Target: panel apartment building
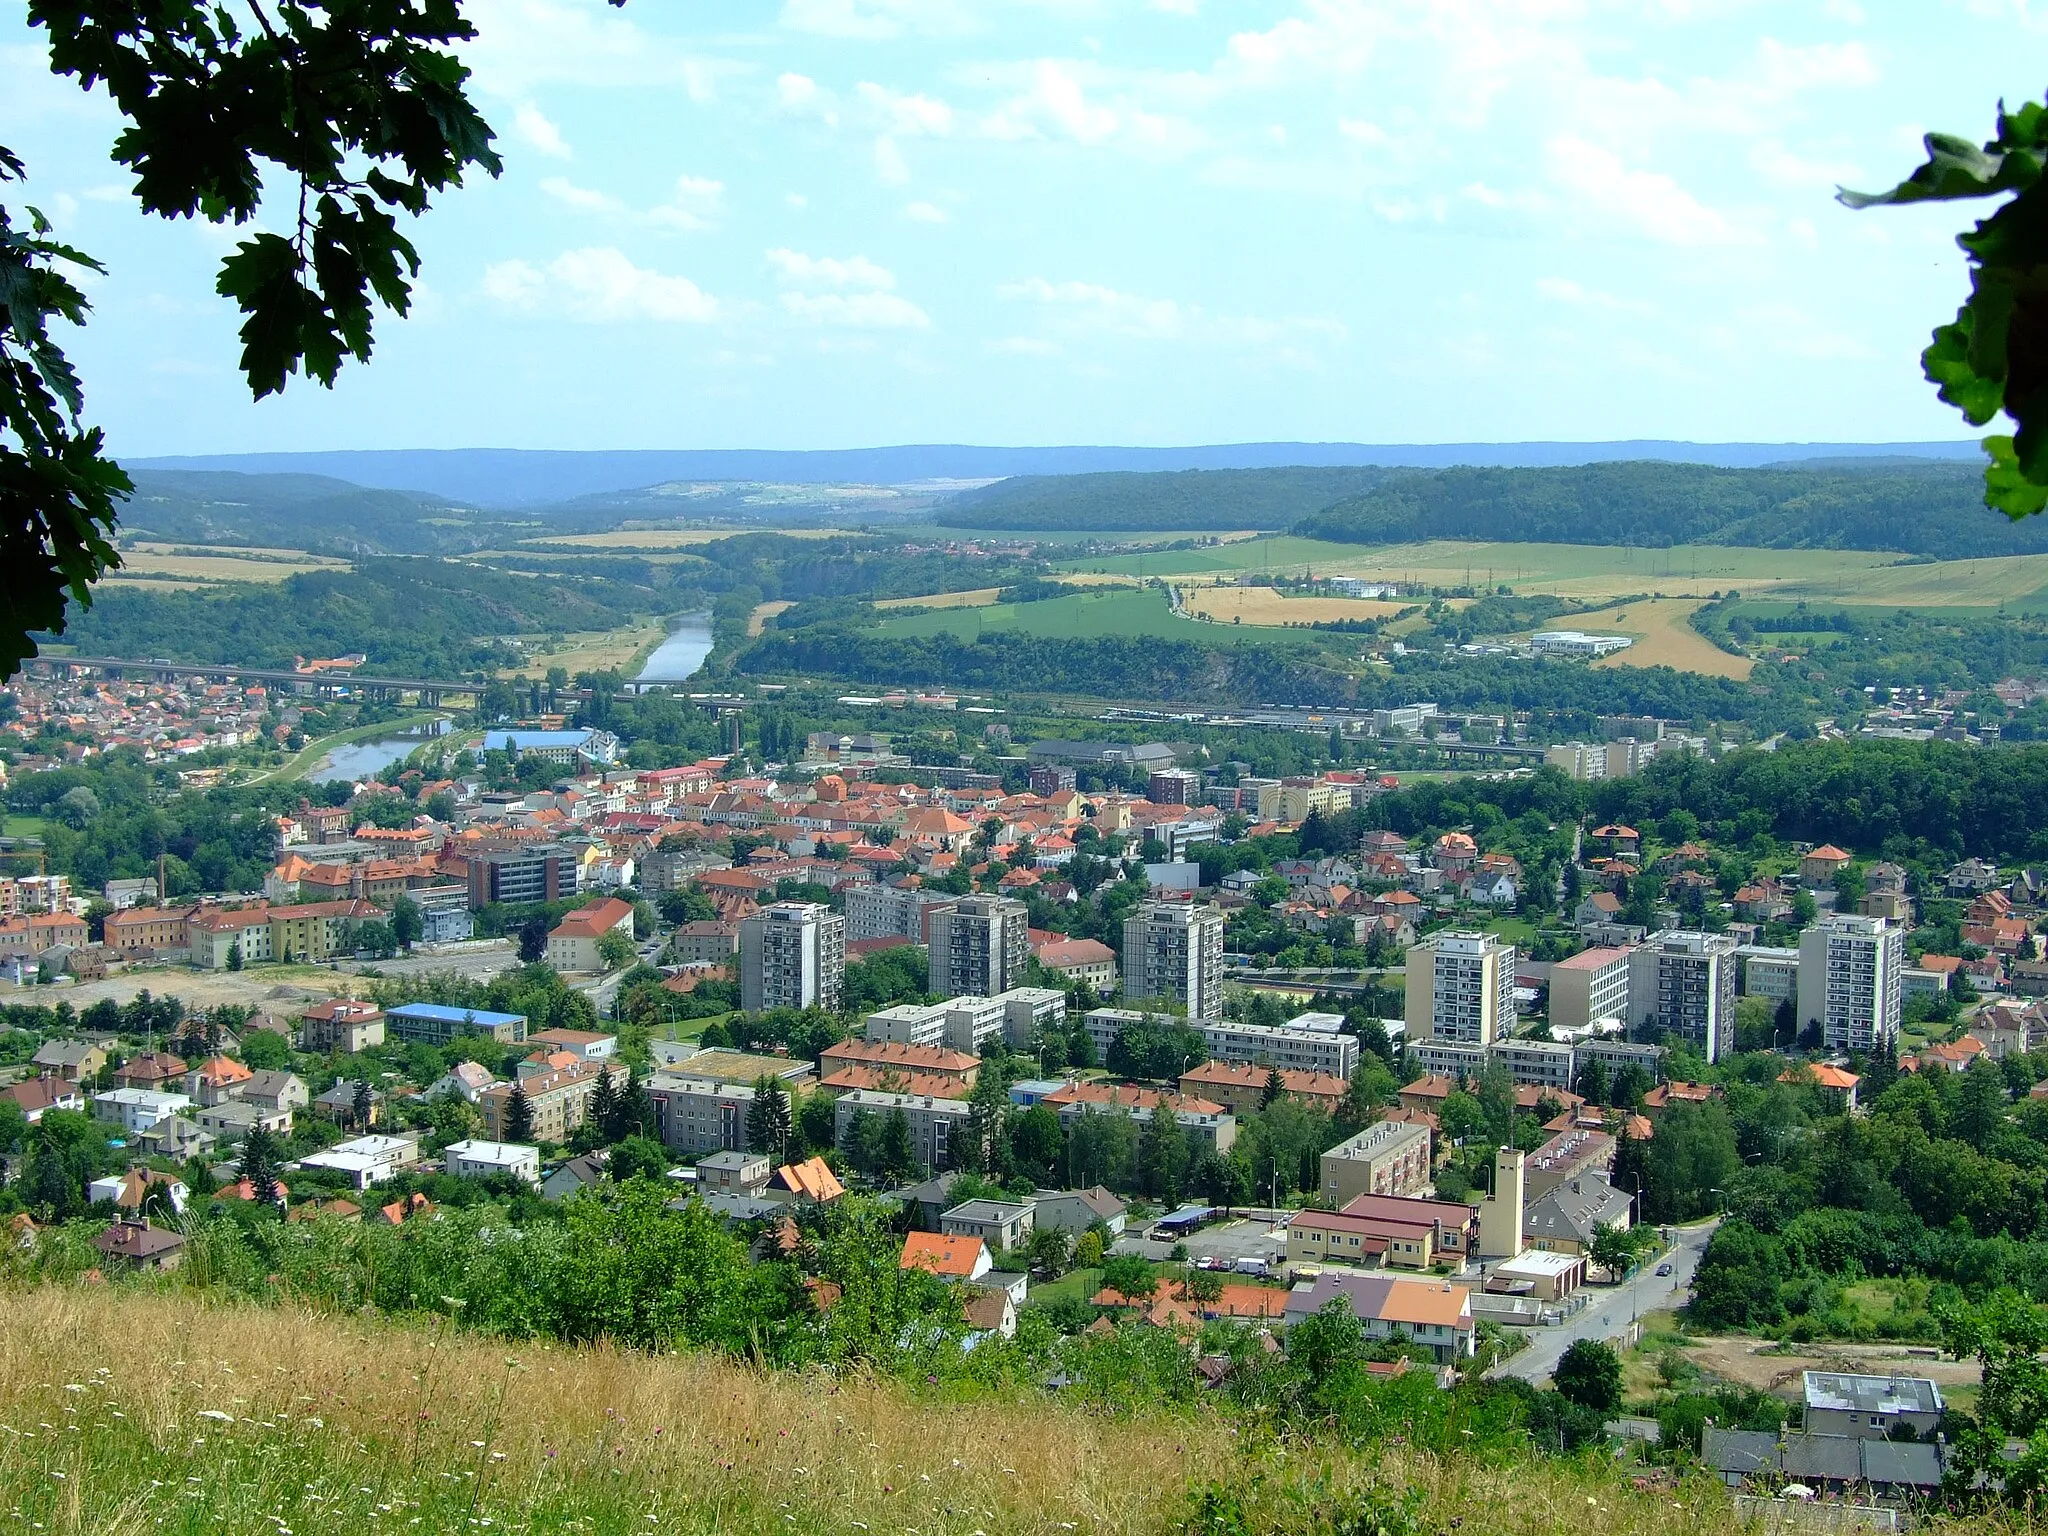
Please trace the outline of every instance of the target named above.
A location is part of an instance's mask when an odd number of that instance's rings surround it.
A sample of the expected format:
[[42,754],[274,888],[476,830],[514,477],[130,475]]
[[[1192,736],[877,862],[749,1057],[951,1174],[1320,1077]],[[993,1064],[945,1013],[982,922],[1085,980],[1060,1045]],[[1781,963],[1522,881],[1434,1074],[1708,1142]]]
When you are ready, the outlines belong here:
[[1734,1045],[1737,959],[1737,941],[1725,935],[1683,930],[1665,930],[1651,935],[1632,952],[1629,990],[1631,1039],[1641,1039],[1657,1031],[1677,1035],[1711,1064]]
[[839,1007],[843,990],[846,946],[846,919],[820,903],[778,902],[745,919],[740,925],[739,960],[742,1008],[751,1013],[771,1008]]
[[1490,933],[1448,931],[1416,945],[1407,953],[1406,1036],[1412,1043],[1426,1038],[1488,1047],[1507,1033],[1514,1020],[1513,992],[1517,950]]
[[988,896],[969,896],[958,899],[949,910],[935,912],[930,922],[929,991],[944,997],[976,996],[992,997],[1022,985],[1030,953],[1028,907],[1020,900]]
[[1225,914],[1214,905],[1171,902],[1145,902],[1124,923],[1123,975],[1125,1000],[1179,1003],[1191,1020],[1212,1019],[1221,1016]]
[[1629,1013],[1630,948],[1590,948],[1553,965],[1549,980],[1549,1021],[1553,1028],[1583,1029],[1603,1019],[1625,1024]]
[[1903,929],[1884,918],[1835,913],[1802,934],[1798,971],[1797,1013],[1802,1027],[1818,1023],[1825,1045],[1832,1050],[1890,1050],[1898,1039],[1905,958]]
[[919,945],[931,942],[930,924],[938,913],[951,909],[960,898],[949,894],[877,881],[851,884],[843,892],[848,943],[880,939],[906,939]]

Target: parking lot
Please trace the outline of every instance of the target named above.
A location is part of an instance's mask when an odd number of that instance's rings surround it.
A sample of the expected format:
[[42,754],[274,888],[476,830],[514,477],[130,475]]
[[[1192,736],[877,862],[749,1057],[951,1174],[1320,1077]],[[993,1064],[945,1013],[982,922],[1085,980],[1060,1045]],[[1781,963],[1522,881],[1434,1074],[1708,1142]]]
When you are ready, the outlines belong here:
[[1177,1241],[1185,1241],[1188,1258],[1196,1260],[1207,1258],[1233,1264],[1240,1259],[1261,1259],[1276,1269],[1285,1249],[1284,1231],[1277,1233],[1267,1219],[1240,1219],[1204,1227],[1182,1239],[1155,1239],[1128,1234],[1114,1245],[1113,1252],[1135,1254],[1154,1261],[1166,1261]]

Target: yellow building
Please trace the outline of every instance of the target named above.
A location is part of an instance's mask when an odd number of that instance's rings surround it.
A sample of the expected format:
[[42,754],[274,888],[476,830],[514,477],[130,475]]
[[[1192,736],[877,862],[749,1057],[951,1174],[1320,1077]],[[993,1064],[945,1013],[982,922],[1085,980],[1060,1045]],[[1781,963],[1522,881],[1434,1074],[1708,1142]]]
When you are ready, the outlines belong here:
[[382,916],[376,907],[364,900],[342,900],[271,908],[268,915],[271,956],[280,961],[318,962],[329,958],[342,949],[345,939],[357,924]]

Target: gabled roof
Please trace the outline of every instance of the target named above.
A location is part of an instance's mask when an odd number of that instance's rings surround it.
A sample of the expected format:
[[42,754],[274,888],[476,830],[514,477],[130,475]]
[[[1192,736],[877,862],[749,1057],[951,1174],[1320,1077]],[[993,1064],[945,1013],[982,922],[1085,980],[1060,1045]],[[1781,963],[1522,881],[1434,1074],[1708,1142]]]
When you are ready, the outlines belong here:
[[846,1189],[822,1157],[814,1156],[801,1162],[778,1168],[770,1181],[770,1187],[822,1204],[828,1203],[844,1195]]
[[933,1233],[913,1232],[907,1235],[899,1267],[905,1270],[924,1269],[944,1278],[968,1279],[973,1277],[986,1256],[983,1239],[970,1236],[949,1236]]

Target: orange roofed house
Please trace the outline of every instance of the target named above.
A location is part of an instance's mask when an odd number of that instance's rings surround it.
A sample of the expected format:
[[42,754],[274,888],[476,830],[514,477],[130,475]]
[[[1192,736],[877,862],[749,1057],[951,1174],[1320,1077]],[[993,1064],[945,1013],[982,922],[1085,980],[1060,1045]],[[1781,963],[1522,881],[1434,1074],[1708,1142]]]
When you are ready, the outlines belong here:
[[907,1233],[899,1267],[904,1270],[923,1269],[948,1282],[975,1281],[988,1274],[992,1268],[992,1261],[984,1241],[979,1236],[951,1236],[921,1232]]
[[567,914],[549,935],[547,950],[548,963],[560,972],[597,972],[606,969],[598,948],[599,941],[608,933],[621,931],[629,941],[633,935],[633,908],[623,900],[614,897],[599,900]]

